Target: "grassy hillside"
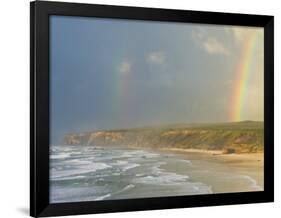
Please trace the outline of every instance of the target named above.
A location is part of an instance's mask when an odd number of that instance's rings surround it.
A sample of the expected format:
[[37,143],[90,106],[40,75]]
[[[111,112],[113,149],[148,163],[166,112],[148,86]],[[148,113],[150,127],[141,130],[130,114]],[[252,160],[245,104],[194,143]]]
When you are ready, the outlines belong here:
[[263,151],[264,132],[263,131],[263,122],[243,121],[244,122],[199,124],[180,124],[164,126],[150,127],[129,129],[109,130],[81,133],[75,133],[66,135],[63,141],[67,144],[108,146],[106,145],[123,145],[137,147],[147,147],[160,148],[164,147],[171,148],[181,148],[186,149],[191,148],[213,150],[222,150],[226,153],[249,153]]

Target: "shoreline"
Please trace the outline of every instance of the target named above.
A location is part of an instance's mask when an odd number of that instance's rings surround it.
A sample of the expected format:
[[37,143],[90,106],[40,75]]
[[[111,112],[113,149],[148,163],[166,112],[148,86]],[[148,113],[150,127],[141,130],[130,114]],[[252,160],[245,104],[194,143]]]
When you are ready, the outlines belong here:
[[[153,148],[129,146],[126,148],[137,149],[141,149],[149,151],[156,152],[169,155],[170,154],[180,155],[178,156],[189,161],[198,167],[207,171],[212,171],[212,173],[207,176],[203,176],[193,172],[187,172],[187,174],[191,176],[191,179],[194,179],[194,182],[201,181],[206,184],[210,185],[213,193],[220,193],[243,192],[260,191],[264,190],[264,152],[248,153],[238,153],[224,154],[222,150],[191,149],[175,148]],[[221,179],[221,172],[233,172],[234,179],[228,178],[225,180],[231,180],[223,182]]]
[[179,148],[172,148],[166,147],[168,148],[159,148],[160,151],[168,151],[184,153],[203,153],[215,155],[220,155],[222,154],[222,150],[213,150],[201,149],[187,148],[189,149]]
[[227,154],[222,152],[224,151],[220,150],[216,150],[196,149],[192,149],[172,148],[163,148],[157,149],[156,147],[155,151],[171,152],[174,153],[186,155],[191,154],[203,154],[213,156],[220,158],[231,159],[229,160],[252,161],[262,162],[263,164],[264,158],[264,152],[246,153],[231,153]]
[[251,189],[242,189],[243,185],[239,184],[231,183],[229,184],[223,183],[216,178],[215,174],[210,174],[209,177],[202,177],[195,174],[191,176],[196,180],[197,179],[211,186],[213,193],[243,192],[252,191],[260,191],[264,190],[264,152],[252,153],[243,153],[223,154],[223,150],[214,150],[192,149],[168,148],[162,149],[155,149],[155,151],[171,154],[171,153],[176,154],[198,165],[202,164],[202,168],[208,166],[208,168],[215,169],[214,172],[215,173],[222,171],[226,171],[231,172],[236,175],[240,175],[240,177],[244,179]]
[[189,149],[181,148],[174,148],[170,147],[158,148],[143,147],[131,146],[120,146],[122,147],[132,149],[141,149],[151,151],[167,153],[181,154],[184,155],[198,154],[207,155],[224,158],[228,158],[233,160],[237,159],[238,160],[253,161],[262,162],[263,164],[264,158],[264,152],[260,152],[244,153],[223,153],[223,150],[211,150],[203,149],[187,148]]

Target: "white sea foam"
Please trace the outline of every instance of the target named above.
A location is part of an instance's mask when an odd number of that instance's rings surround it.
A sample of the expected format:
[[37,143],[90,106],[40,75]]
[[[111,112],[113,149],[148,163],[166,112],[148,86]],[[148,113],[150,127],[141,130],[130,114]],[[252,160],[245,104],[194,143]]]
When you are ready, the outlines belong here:
[[134,164],[130,164],[122,168],[122,170],[123,172],[133,168],[135,168],[141,165],[139,164],[132,163]]
[[129,190],[135,187],[135,185],[131,184],[130,184],[126,186],[118,193],[123,192]]
[[[52,149],[51,158],[51,181],[56,182],[53,188],[56,194],[51,196],[52,202],[63,202],[69,199],[76,199],[80,201],[87,200],[92,200],[117,199],[120,193],[120,197],[131,196],[136,197],[138,192],[144,188],[145,189],[150,186],[155,188],[155,196],[159,193],[179,194],[185,193],[198,194],[211,193],[211,187],[201,183],[191,182],[185,172],[181,173],[180,171],[173,172],[171,167],[163,169],[162,165],[171,164],[183,162],[190,164],[190,160],[184,160],[170,156],[169,160],[165,155],[159,154],[142,150],[114,149],[116,148],[105,149],[83,146],[80,147],[76,146],[62,147]],[[116,181],[121,174],[120,181],[121,187],[117,187],[109,181]],[[140,186],[140,190],[135,187]],[[73,192],[77,189],[77,194]],[[94,179],[89,181],[87,178]]]
[[105,200],[103,199],[108,198],[112,195],[110,194],[107,194],[100,196],[94,199],[97,201],[100,200]]
[[190,188],[191,186],[193,190],[190,190],[190,192],[192,192],[196,194],[207,194],[205,193],[209,194],[213,193],[212,191],[212,187],[200,182],[190,182],[189,185],[190,183]]
[[59,177],[55,178],[52,179],[55,181],[59,181],[70,180],[74,180],[86,178],[86,176],[78,175],[76,176],[72,176],[60,178]]
[[72,163],[74,165],[87,165],[92,163],[92,161],[87,160],[73,159],[71,160],[69,160],[65,162],[67,164]]
[[258,185],[256,180],[251,177],[247,175],[242,175],[241,178],[245,179],[250,183],[251,187],[257,190],[262,190],[262,187]]
[[153,153],[149,153],[144,156],[147,158],[153,158],[158,157],[161,155],[159,154]]
[[133,179],[133,182],[136,183],[160,185],[177,185],[181,183],[186,182],[189,177],[185,175],[180,175],[175,173],[171,173],[165,172],[167,173],[161,173],[161,175],[153,176],[149,176],[141,177]]
[[71,152],[68,153],[72,156],[75,155],[79,155],[83,154],[79,151],[73,151]]
[[122,152],[119,156],[119,158],[134,158],[143,156],[149,154],[148,152],[141,150],[138,150],[134,151],[126,151]]
[[67,154],[54,154],[50,155],[50,158],[53,159],[63,159],[71,156],[69,155],[71,154],[65,153]]
[[84,167],[80,167],[75,169],[67,170],[57,171],[53,173],[51,173],[51,178],[53,179],[66,177],[70,176],[79,175],[87,173],[94,172],[98,170],[102,170],[107,168],[111,168],[111,166],[107,164],[103,163],[93,163],[89,165],[85,165]]
[[162,169],[160,168],[159,167],[168,163],[164,162],[156,162],[158,163],[154,164],[155,165],[151,167],[152,174],[154,175],[158,175],[165,170]]
[[119,191],[111,193],[106,194],[98,197],[93,200],[103,200],[117,194],[119,194],[126,191],[131,189],[135,187],[135,185],[131,184],[126,185],[123,189],[122,189]]
[[191,161],[189,160],[183,160],[185,159],[181,160],[181,162],[185,162],[186,163],[191,164]]
[[125,165],[128,164],[128,161],[124,161],[118,160],[118,161],[112,164],[113,165],[117,165],[117,166],[121,165]]

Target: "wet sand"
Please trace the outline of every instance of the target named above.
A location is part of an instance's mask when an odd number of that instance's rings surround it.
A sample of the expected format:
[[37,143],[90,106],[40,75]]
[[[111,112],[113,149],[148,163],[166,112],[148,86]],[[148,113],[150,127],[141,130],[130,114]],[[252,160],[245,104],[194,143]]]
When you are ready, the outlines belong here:
[[186,173],[195,181],[201,181],[206,184],[210,185],[213,193],[245,192],[248,191],[262,191],[264,186],[264,153],[231,154],[222,154],[222,151],[215,151],[196,149],[178,149],[174,148],[168,149],[163,149],[159,151],[168,154],[176,154],[186,159],[191,161],[192,165]]

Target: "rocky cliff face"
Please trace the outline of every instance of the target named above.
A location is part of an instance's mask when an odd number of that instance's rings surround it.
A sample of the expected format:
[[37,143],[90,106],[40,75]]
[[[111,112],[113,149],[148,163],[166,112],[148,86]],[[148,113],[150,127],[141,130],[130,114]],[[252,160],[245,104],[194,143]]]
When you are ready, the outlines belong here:
[[259,122],[254,122],[249,125],[234,125],[235,126],[227,125],[209,125],[198,127],[156,128],[130,129],[122,130],[116,130],[100,131],[84,133],[75,133],[66,135],[64,139],[64,144],[77,145],[86,145],[107,146],[122,145],[136,147],[150,147],[159,148],[164,147],[187,148],[207,149],[218,150],[223,150],[227,153],[237,153],[252,152],[263,151],[263,145],[264,136],[263,131],[263,125],[256,125],[261,123]]

